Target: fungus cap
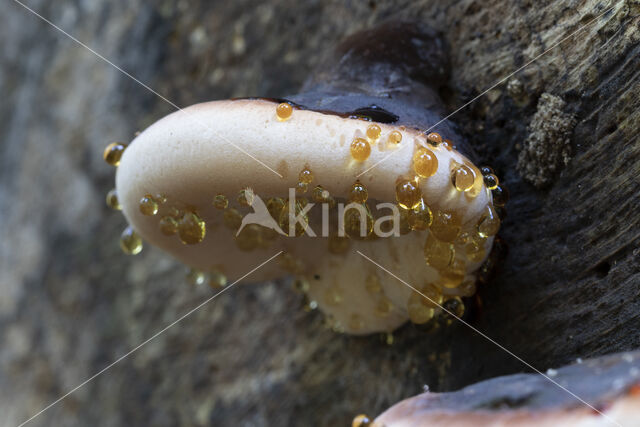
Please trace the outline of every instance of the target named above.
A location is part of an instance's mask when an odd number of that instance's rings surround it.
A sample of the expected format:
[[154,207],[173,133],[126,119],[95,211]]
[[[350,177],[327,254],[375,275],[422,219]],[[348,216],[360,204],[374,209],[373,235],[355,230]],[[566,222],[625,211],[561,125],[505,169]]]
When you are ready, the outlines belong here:
[[[198,104],[166,116],[138,135],[122,154],[116,177],[116,188],[123,214],[142,238],[197,270],[221,272],[232,282],[280,250],[285,251],[278,260],[265,265],[245,280],[255,282],[272,279],[292,273],[309,282],[308,295],[343,331],[359,334],[392,330],[410,318],[406,304],[413,291],[361,256],[360,251],[418,288],[433,283],[451,297],[461,282],[474,280],[474,273],[489,253],[496,229],[489,228],[490,235],[478,235],[478,226],[493,208],[491,192],[484,185],[482,174],[467,158],[447,144],[431,145],[420,131],[390,124],[375,123],[376,128],[368,132],[372,122],[296,108],[282,118],[277,104],[266,99],[218,101]],[[288,199],[290,189],[298,189],[297,197],[310,203],[314,186],[327,191],[333,201],[349,200],[351,188],[357,180],[366,189],[369,209],[374,210],[377,203],[394,203],[401,198],[397,186],[408,181],[434,216],[430,231],[421,229],[393,237],[337,240],[350,246],[347,251],[329,250],[333,237],[281,236],[257,226],[245,227],[240,235],[235,235],[255,195],[267,205],[274,198]],[[416,152],[427,150],[437,158],[437,169],[424,179],[414,171]],[[425,240],[451,249],[452,258],[444,266],[433,260],[425,264]],[[473,173],[472,185],[464,192],[455,186],[456,171],[461,165]],[[353,155],[351,143],[361,139],[370,149],[366,159]],[[317,213],[311,215],[310,226],[317,235],[321,232]],[[149,206],[149,197],[158,202],[157,214]],[[468,256],[469,241],[475,244],[475,256]],[[197,233],[191,241],[181,233],[185,230]],[[301,183],[300,171],[310,170]],[[457,284],[446,283],[453,274]],[[376,214],[389,215],[390,210],[381,210]],[[395,142],[398,132],[403,136],[399,143]],[[145,209],[139,204],[144,197]]]

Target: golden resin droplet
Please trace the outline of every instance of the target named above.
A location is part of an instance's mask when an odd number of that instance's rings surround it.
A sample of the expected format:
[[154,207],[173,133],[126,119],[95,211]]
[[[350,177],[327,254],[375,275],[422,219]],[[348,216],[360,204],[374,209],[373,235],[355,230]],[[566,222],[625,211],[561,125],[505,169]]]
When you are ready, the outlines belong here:
[[272,218],[278,221],[285,204],[284,200],[281,198],[270,198],[267,202],[266,206]]
[[402,134],[398,131],[393,131],[389,134],[388,139],[388,141],[393,144],[399,144],[402,140]]
[[186,278],[188,283],[194,286],[198,286],[202,285],[206,282],[207,278],[206,274],[205,273],[201,271],[196,269],[191,268],[187,271]]
[[429,307],[437,307],[441,304],[443,300],[443,296],[440,288],[434,284],[428,283],[421,288],[420,291],[422,299],[422,304],[423,304]]
[[178,222],[178,231],[180,239],[183,244],[188,244],[188,245],[200,243],[204,239],[206,232],[206,226],[204,221],[194,212],[187,212],[182,216]]
[[232,230],[236,230],[240,228],[242,221],[242,216],[236,208],[231,208],[224,211],[223,216],[223,222],[226,227]]
[[443,287],[448,288],[455,288],[459,286],[464,279],[466,272],[466,267],[465,262],[461,259],[455,259],[446,269],[442,269],[440,272],[441,279],[440,283]]
[[368,191],[364,185],[360,181],[356,181],[353,185],[350,192],[350,201],[356,203],[365,203],[368,198]]
[[255,249],[261,245],[261,234],[259,226],[255,224],[249,224],[243,228],[241,232],[235,237],[235,241],[237,246],[240,250],[247,251],[251,251]]
[[438,160],[435,154],[430,150],[423,147],[419,147],[416,151],[413,158],[413,168],[417,175],[423,178],[427,178],[433,176],[437,172],[438,166]]
[[485,248],[486,238],[485,238],[474,232],[475,233],[462,233],[459,237],[456,243],[462,246],[467,257],[471,262],[479,262],[483,260],[485,256]]
[[350,329],[356,331],[357,331],[361,330],[364,326],[364,321],[360,315],[355,313],[350,316],[349,325]]
[[176,234],[178,230],[178,223],[173,217],[169,216],[163,216],[159,222],[159,227],[162,234],[166,236],[170,236]]
[[303,194],[307,192],[308,190],[308,184],[302,182],[298,182],[296,185],[296,193],[299,194]]
[[420,293],[413,291],[410,296],[407,305],[407,311],[411,322],[415,324],[422,324],[426,323],[433,318],[435,311],[433,306],[424,304],[425,300],[428,302]]
[[135,230],[128,225],[122,233],[120,239],[120,246],[122,250],[125,254],[131,255],[135,255],[141,252],[143,248],[143,244],[142,240]]
[[451,174],[452,183],[457,190],[461,192],[467,191],[471,189],[474,183],[475,177],[474,173],[471,168],[465,165],[457,165]]
[[344,215],[344,231],[350,238],[359,240],[367,238],[373,231],[374,221],[373,216],[366,204],[360,204],[361,208],[350,208],[345,210]]
[[226,276],[219,271],[215,270],[210,272],[208,284],[212,289],[217,290],[224,288],[227,284],[228,280]]
[[126,149],[126,145],[118,142],[113,142],[106,147],[103,153],[103,158],[106,163],[112,166],[118,166],[120,162],[122,155]]
[[367,291],[368,292],[372,294],[378,294],[382,292],[382,287],[379,280],[377,276],[373,274],[372,274],[367,277],[367,278],[365,282],[365,287]]
[[370,140],[375,141],[380,137],[381,131],[381,127],[376,124],[373,124],[369,125],[366,131],[366,135]]
[[493,236],[497,234],[500,228],[500,220],[495,210],[492,205],[488,205],[485,210],[479,222],[477,227],[478,233],[481,237],[486,237]]
[[315,187],[314,187],[312,191],[311,195],[313,202],[318,203],[328,202],[330,197],[330,193],[321,186],[319,185]]
[[219,194],[214,197],[214,199],[213,204],[216,209],[223,210],[227,208],[229,203],[227,198],[224,194]]
[[158,204],[151,195],[148,194],[140,199],[139,205],[139,209],[142,214],[148,216],[153,216],[157,214],[158,210]]
[[[446,309],[449,313],[444,312],[450,317],[452,314],[459,318],[463,316],[465,311],[465,307],[460,297],[454,296],[444,301],[442,305],[444,309]],[[450,320],[446,323],[452,323]],[[452,320],[454,319],[449,319]]]
[[354,160],[361,162],[365,161],[369,157],[371,153],[371,147],[368,141],[362,138],[355,138],[351,144],[350,149],[351,155]]
[[504,186],[502,186],[498,185],[497,187],[492,190],[492,196],[493,202],[495,206],[504,206],[506,203],[508,199],[508,192]]
[[452,211],[438,211],[434,216],[431,226],[431,231],[436,238],[444,242],[453,242],[459,234],[461,229],[461,219],[459,215]]
[[494,190],[499,185],[499,181],[496,175],[489,173],[491,174],[484,175],[483,178],[486,187],[490,190]]
[[450,140],[446,139],[439,145],[444,148],[448,151],[452,151],[453,149],[453,144]]
[[165,195],[161,194],[157,194],[154,196],[154,200],[159,204],[163,204],[167,202],[167,198]]
[[396,199],[399,205],[403,208],[408,209],[412,209],[417,206],[418,206],[422,199],[422,194],[417,183],[413,180],[405,179],[401,179],[396,185]]
[[390,299],[385,296],[382,296],[378,301],[375,308],[375,312],[376,316],[381,317],[387,317],[390,313],[393,308],[393,305]]
[[470,297],[474,295],[476,291],[476,288],[475,279],[465,279],[456,289],[456,290],[461,297]]
[[324,291],[324,299],[327,304],[333,306],[339,305],[342,301],[342,296],[340,292],[337,288],[332,286]]
[[435,132],[434,132],[427,134],[427,142],[431,144],[432,145],[436,146],[442,143],[444,141],[443,140],[440,134]]
[[424,254],[427,264],[438,270],[446,269],[453,261],[455,254],[454,246],[450,243],[444,242],[439,240],[430,232],[426,240],[424,248]]
[[300,183],[309,184],[313,181],[313,174],[309,168],[308,166],[305,166],[303,170],[299,173],[299,177],[298,178]]
[[292,116],[293,108],[291,104],[284,102],[286,103],[280,103],[276,108],[276,114],[279,121],[286,121]]
[[418,231],[422,231],[427,230],[432,223],[433,219],[433,215],[431,209],[424,202],[424,200],[420,200],[422,201],[415,207],[407,212],[408,214],[408,222],[412,230]]
[[122,208],[117,195],[117,191],[116,189],[112,189],[107,193],[106,198],[106,203],[109,208],[116,210],[121,210]]
[[371,427],[371,420],[364,414],[360,414],[355,417],[352,422],[352,427]]
[[338,255],[346,253],[350,246],[350,240],[346,237],[342,237],[335,235],[333,235],[328,237],[328,248],[330,253]]

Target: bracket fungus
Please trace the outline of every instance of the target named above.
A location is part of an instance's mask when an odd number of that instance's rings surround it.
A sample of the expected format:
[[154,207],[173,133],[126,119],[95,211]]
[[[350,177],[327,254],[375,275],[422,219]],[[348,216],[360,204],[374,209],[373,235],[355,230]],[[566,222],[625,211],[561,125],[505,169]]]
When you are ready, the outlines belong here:
[[[111,144],[104,155],[109,164],[117,165],[116,193],[110,193],[109,204],[120,208],[130,225],[123,235],[122,246],[128,254],[140,251],[140,238],[164,250],[192,268],[202,282],[207,276],[216,288],[238,278],[269,256],[284,251],[276,261],[266,264],[246,280],[258,282],[292,274],[311,305],[324,311],[335,330],[356,334],[391,331],[408,320],[420,325],[436,319],[446,301],[459,315],[464,312],[463,299],[474,294],[476,273],[488,256],[500,224],[493,193],[502,189],[490,168],[480,169],[470,161],[471,154],[451,123],[445,120],[437,86],[445,80],[448,69],[443,41],[430,30],[395,22],[352,36],[339,45],[299,94],[285,99],[238,99],[197,104],[166,116],[142,132],[123,151],[122,144]],[[418,288],[418,294],[360,255],[367,255]]]

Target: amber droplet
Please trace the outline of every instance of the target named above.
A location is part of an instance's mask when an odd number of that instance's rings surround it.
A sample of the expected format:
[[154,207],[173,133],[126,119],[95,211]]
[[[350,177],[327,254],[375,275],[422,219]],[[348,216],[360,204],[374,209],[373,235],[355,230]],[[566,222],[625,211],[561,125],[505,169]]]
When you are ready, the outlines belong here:
[[372,125],[369,125],[366,131],[366,135],[370,140],[375,141],[379,138],[381,133],[381,129],[379,125],[375,124],[370,124]]
[[195,244],[199,243],[204,239],[206,232],[206,226],[204,221],[194,212],[186,212],[180,219],[178,223],[178,234],[183,244]]
[[125,254],[131,255],[135,255],[141,252],[143,248],[143,244],[142,240],[135,230],[131,226],[127,226],[122,233],[120,239],[120,246],[122,250]]
[[470,297],[474,295],[476,291],[476,287],[475,280],[473,279],[465,279],[456,289],[456,290],[461,297]]
[[388,141],[393,144],[399,144],[402,140],[402,134],[398,131],[393,131],[389,134],[388,139]]
[[496,175],[492,174],[488,174],[483,176],[483,179],[486,187],[490,190],[494,190],[499,185],[499,181]]
[[471,189],[474,183],[475,176],[471,168],[465,165],[457,165],[453,170],[451,174],[452,183],[457,190],[461,192],[467,191]]
[[415,324],[423,324],[427,322],[433,318],[435,312],[433,307],[423,303],[425,299],[420,293],[413,291],[410,296],[407,305],[407,309],[409,317],[411,322]]
[[478,234],[479,233],[473,233],[464,233],[460,235],[457,242],[464,248],[464,252],[469,260],[472,262],[479,262],[483,260],[485,256],[485,245],[486,239]]
[[364,185],[360,181],[356,181],[353,185],[350,192],[350,201],[356,203],[365,203],[368,198],[368,191]]
[[452,242],[456,239],[460,232],[461,226],[461,219],[459,215],[453,211],[437,211],[434,216],[431,226],[431,231],[436,238],[444,242]]
[[366,204],[361,204],[359,208],[350,207],[344,213],[344,232],[351,238],[360,240],[370,236],[373,231],[374,220],[371,212]]
[[492,190],[492,196],[494,205],[499,206],[504,206],[507,202],[509,197],[508,192],[504,186],[502,186],[498,185],[497,187]]
[[206,274],[205,273],[201,271],[196,269],[191,268],[187,270],[186,278],[188,283],[194,286],[198,286],[202,285],[206,282],[207,278]]
[[214,270],[209,273],[209,279],[208,283],[211,288],[215,290],[222,289],[227,285],[228,279],[224,274],[216,270]]
[[371,421],[368,416],[364,414],[360,414],[355,417],[352,422],[352,427],[371,427]]
[[376,316],[381,317],[387,317],[390,313],[393,308],[393,305],[391,301],[388,297],[384,296],[382,296],[378,301],[375,308],[375,312]]
[[213,204],[216,209],[222,210],[226,209],[228,206],[228,200],[226,196],[222,194],[217,194],[214,198]]
[[423,147],[419,147],[413,157],[413,168],[417,175],[423,178],[427,178],[433,176],[437,172],[438,166],[438,160],[435,154],[430,150]]
[[113,142],[106,147],[103,153],[103,158],[107,164],[118,167],[122,156],[127,146],[122,143],[118,142]]
[[122,207],[119,201],[116,189],[112,189],[107,193],[106,198],[106,203],[109,208],[116,210],[120,210],[123,208]]
[[485,237],[494,236],[499,231],[500,225],[500,220],[495,210],[492,205],[488,205],[485,210],[479,222],[477,227],[478,233],[481,237]]
[[253,202],[254,194],[252,190],[248,188],[240,191],[237,198],[238,203],[242,206],[251,206]]
[[163,235],[170,236],[176,234],[178,230],[178,223],[173,217],[169,216],[163,216],[159,222],[159,226],[160,230]]
[[289,119],[292,115],[293,108],[291,104],[284,102],[286,103],[280,103],[276,108],[276,114],[279,121],[285,121]]
[[361,162],[365,161],[369,157],[371,153],[371,147],[368,141],[362,138],[355,138],[351,144],[350,149],[351,155],[354,160]]
[[424,248],[424,254],[427,264],[439,270],[446,269],[453,261],[455,254],[454,246],[450,243],[444,242],[439,240],[430,232],[426,240]]
[[308,184],[302,182],[298,182],[296,185],[296,193],[299,194],[303,194],[307,192],[308,190]]
[[442,307],[447,311],[443,311],[442,315],[447,324],[451,324],[454,319],[453,315],[458,318],[462,318],[464,314],[465,310],[465,306],[460,297],[456,296],[443,302]]
[[405,179],[401,179],[396,185],[396,200],[400,206],[406,209],[412,209],[420,203],[422,199],[422,195],[417,183],[413,180]]
[[154,200],[159,204],[163,204],[167,202],[167,197],[163,194],[157,194],[154,196]]
[[232,230],[237,230],[241,226],[242,220],[242,216],[237,209],[233,208],[229,208],[224,211],[223,216],[223,222],[226,227]]
[[323,187],[319,185],[315,187],[314,187],[311,194],[311,199],[312,197],[313,202],[318,203],[328,202],[329,200],[330,195],[328,191],[323,188]]
[[491,174],[495,174],[494,170],[491,167],[487,166],[482,166],[480,169],[481,172],[483,176],[486,175]]
[[432,132],[427,135],[427,142],[431,144],[432,145],[436,146],[442,143],[444,141],[443,140],[440,134],[435,132]]
[[279,220],[280,216],[286,202],[281,198],[270,198],[267,202],[266,206],[270,214],[275,220]]
[[433,219],[433,215],[431,210],[422,199],[419,204],[412,209],[408,211],[408,222],[412,230],[419,231],[427,230],[432,223]]
[[235,241],[237,246],[240,250],[247,251],[251,251],[255,249],[260,246],[261,242],[261,235],[259,226],[255,224],[249,224],[243,228],[241,232],[235,237]]
[[299,174],[299,182],[305,184],[310,184],[313,180],[313,174],[307,165],[305,167]]
[[437,307],[441,304],[443,300],[443,296],[441,291],[439,287],[431,283],[426,283],[420,290],[421,296],[421,300],[422,304],[431,307]]
[[466,267],[465,262],[461,259],[454,259],[453,261],[447,268],[440,271],[441,280],[440,283],[443,287],[448,288],[455,288],[459,286],[464,279],[466,272]]
[[148,216],[153,216],[157,214],[158,210],[158,204],[151,195],[147,194],[140,199],[139,205],[139,209],[142,214]]
[[364,326],[364,321],[360,315],[355,313],[350,316],[349,323],[349,325],[350,329],[354,331],[358,331],[362,329]]

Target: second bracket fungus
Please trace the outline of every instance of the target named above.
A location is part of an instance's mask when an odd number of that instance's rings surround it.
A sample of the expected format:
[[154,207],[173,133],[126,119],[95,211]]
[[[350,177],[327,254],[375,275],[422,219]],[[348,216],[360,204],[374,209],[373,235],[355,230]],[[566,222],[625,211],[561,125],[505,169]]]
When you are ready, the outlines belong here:
[[[284,253],[249,276],[246,281],[258,282],[293,274],[310,307],[320,307],[335,330],[356,334],[391,331],[408,320],[422,325],[444,314],[440,304],[455,303],[456,315],[464,311],[463,298],[474,294],[477,271],[488,256],[500,224],[487,183],[498,185],[494,175],[487,177],[464,155],[452,146],[464,146],[450,122],[441,122],[433,133],[429,128],[444,116],[436,87],[446,76],[446,58],[441,40],[428,30],[420,31],[413,25],[391,23],[369,32],[356,34],[337,47],[335,58],[307,83],[302,93],[284,100],[246,99],[208,102],[185,108],[160,120],[138,135],[119,155],[116,182],[118,201],[131,227],[124,236],[128,253],[139,251],[137,236],[164,250],[217,284],[232,282],[280,250]],[[419,290],[415,292],[361,255],[365,254]]]

